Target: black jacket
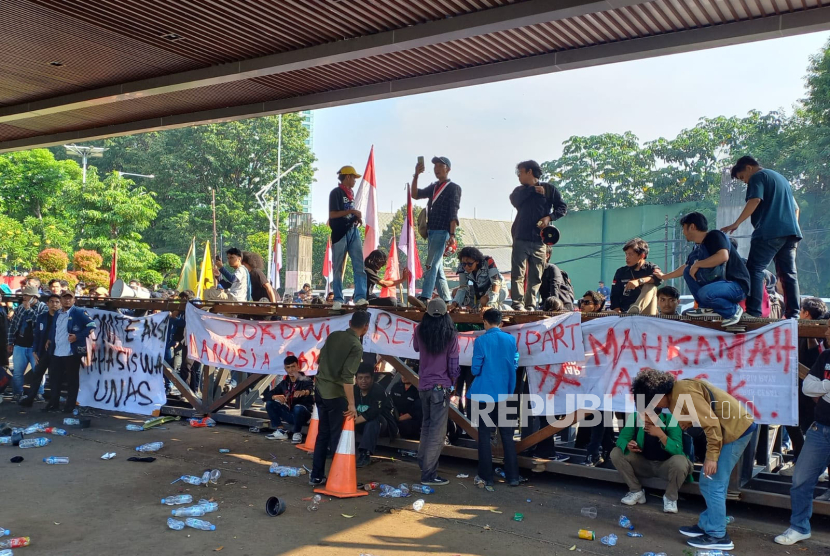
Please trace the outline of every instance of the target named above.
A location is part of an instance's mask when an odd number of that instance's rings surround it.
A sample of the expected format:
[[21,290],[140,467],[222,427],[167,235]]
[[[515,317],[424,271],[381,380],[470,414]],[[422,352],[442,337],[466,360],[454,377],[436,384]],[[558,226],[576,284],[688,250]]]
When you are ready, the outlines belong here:
[[554,297],[560,300],[563,304],[563,309],[567,311],[573,311],[575,300],[574,290],[566,273],[562,271],[553,263],[549,263],[545,268],[543,272],[539,291],[542,303],[549,297]]
[[534,186],[521,185],[515,188],[510,196],[511,203],[517,210],[517,214],[511,229],[513,239],[531,241],[542,244],[542,241],[537,223],[545,216],[549,216],[552,222],[566,215],[567,211],[567,206],[557,188],[551,184],[539,181],[540,186],[544,187],[545,191],[544,195],[537,193]]
[[391,398],[395,411],[396,417],[405,414],[409,414],[415,422],[421,423],[423,419],[422,407],[417,387],[411,384],[409,389],[406,389],[403,382],[397,382],[391,389],[389,394]]
[[[4,307],[0,307],[0,339],[3,343],[2,346],[8,345],[8,332],[9,322],[8,315]],[[4,367],[9,365],[9,356],[6,349],[0,349],[0,366]]]
[[[47,352],[46,345],[50,337],[51,328],[55,321],[56,315],[50,315],[48,311],[38,315],[35,323],[33,347],[34,353],[41,357]],[[54,344],[49,344],[48,354],[54,353]]]
[[392,401],[386,393],[385,389],[377,383],[374,383],[368,394],[364,396],[361,392],[359,387],[355,383],[354,388],[355,405],[358,415],[363,417],[367,422],[376,419],[380,419],[386,423],[390,438],[395,438],[398,434],[398,429],[396,419],[394,418]]
[[642,291],[642,286],[636,288],[627,295],[624,295],[625,287],[630,280],[648,277],[652,277],[654,281],[654,286],[659,286],[663,281],[653,276],[655,270],[659,268],[656,264],[645,261],[640,269],[636,271],[633,267],[625,266],[618,269],[614,276],[611,291],[610,309],[613,310],[619,307],[622,312],[626,312],[637,299]]
[[[304,406],[311,411],[313,410],[314,400],[314,385],[312,379],[302,376],[292,383],[287,374],[283,379],[272,388],[266,390],[263,394],[263,398],[266,402],[271,401],[273,396],[278,395],[282,395],[286,397],[286,402],[290,410],[293,409],[295,405],[299,404]],[[307,390],[311,394],[294,399],[293,392]]]

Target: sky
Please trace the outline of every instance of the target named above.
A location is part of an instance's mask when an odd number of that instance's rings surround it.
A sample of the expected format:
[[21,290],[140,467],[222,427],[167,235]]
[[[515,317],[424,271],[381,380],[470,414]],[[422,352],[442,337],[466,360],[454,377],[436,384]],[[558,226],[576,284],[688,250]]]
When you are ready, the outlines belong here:
[[[572,136],[631,131],[643,141],[676,136],[681,130],[693,127],[700,117],[743,116],[753,109],[763,112],[791,108],[805,94],[804,79],[810,58],[830,39],[830,33],[823,32],[630,62],[626,62],[483,85],[314,111],[314,150],[318,159],[316,180],[312,187],[312,213],[315,221],[326,222],[328,194],[336,184],[336,171],[347,163],[363,173],[371,146],[375,148],[379,212],[397,210],[405,201],[405,184],[410,180],[418,157],[448,156],[452,163],[451,178],[463,188],[460,217],[510,221],[512,214],[508,194],[517,184],[515,164],[530,158],[542,163],[560,156],[563,142]],[[419,185],[427,186],[434,178],[429,163]]]

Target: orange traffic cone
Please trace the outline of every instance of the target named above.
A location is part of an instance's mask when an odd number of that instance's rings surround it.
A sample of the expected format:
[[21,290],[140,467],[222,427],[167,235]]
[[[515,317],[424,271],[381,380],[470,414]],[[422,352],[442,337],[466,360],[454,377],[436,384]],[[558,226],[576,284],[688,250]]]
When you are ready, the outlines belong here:
[[348,417],[345,422],[331,466],[325,488],[315,488],[314,492],[340,498],[358,497],[368,495],[367,491],[357,489],[356,470],[355,443],[354,418]]
[[312,454],[314,451],[319,425],[319,419],[316,403],[313,408],[312,416],[308,426],[308,431],[305,443],[296,445],[297,448]]

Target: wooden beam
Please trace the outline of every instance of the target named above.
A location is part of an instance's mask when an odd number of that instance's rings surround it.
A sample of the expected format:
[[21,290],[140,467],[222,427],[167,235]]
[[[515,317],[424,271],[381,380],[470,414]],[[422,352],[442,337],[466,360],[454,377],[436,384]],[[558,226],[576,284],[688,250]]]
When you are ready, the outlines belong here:
[[168,363],[163,361],[163,373],[170,381],[174,383],[181,393],[195,410],[200,411],[204,411],[202,403],[180,376],[180,375],[171,368]]
[[[521,440],[515,447],[518,454],[546,439],[586,418],[591,412],[587,410],[579,410],[574,413],[566,415],[564,419],[560,420],[553,424],[548,425],[536,432]],[[565,425],[561,424],[564,422],[568,423]]]
[[250,386],[271,375],[249,373],[245,380],[244,380],[234,388],[222,396],[212,404],[209,406],[209,413],[214,413],[241,394]]

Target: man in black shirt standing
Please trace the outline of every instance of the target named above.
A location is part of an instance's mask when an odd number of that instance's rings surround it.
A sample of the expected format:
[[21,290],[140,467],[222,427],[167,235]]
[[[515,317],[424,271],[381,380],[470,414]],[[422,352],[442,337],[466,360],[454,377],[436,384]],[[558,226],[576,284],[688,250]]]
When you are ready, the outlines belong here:
[[452,299],[443,266],[443,257],[447,245],[456,245],[455,231],[458,224],[458,213],[462,191],[460,186],[449,180],[448,175],[451,169],[451,161],[446,157],[433,157],[434,171],[437,181],[422,190],[417,187],[418,177],[425,169],[423,164],[417,164],[412,184],[412,199],[428,199],[427,205],[428,215],[427,225],[428,231],[428,251],[421,295],[418,299],[425,305],[430,300],[437,283],[439,296],[449,305]]
[[340,310],[344,302],[342,283],[346,254],[351,260],[354,278],[354,304],[359,307],[368,305],[366,298],[366,277],[364,266],[362,240],[358,228],[361,223],[362,215],[360,211],[354,208],[354,190],[356,179],[361,177],[352,166],[343,166],[338,172],[339,185],[331,191],[329,199],[329,225],[331,229],[332,261],[333,276],[332,287],[334,294],[333,310]]
[[627,312],[631,314],[640,314],[657,315],[656,289],[662,281],[655,273],[660,271],[658,266],[646,260],[649,252],[649,244],[640,238],[634,238],[626,243],[623,247],[626,261],[626,265],[618,269],[614,276],[611,292],[610,309],[617,312]]
[[[546,248],[540,235],[540,230],[567,214],[567,207],[558,189],[551,184],[539,181],[542,174],[541,167],[536,161],[528,160],[517,164],[517,175],[521,185],[515,188],[510,196],[510,202],[518,210],[511,229],[513,241],[511,260],[511,296],[514,310],[534,310],[546,260]],[[527,292],[524,286],[527,271]]]
[[[820,476],[830,461],[830,350],[825,349],[820,355],[804,380],[802,392],[806,395],[816,399],[815,420],[807,432],[804,445],[796,464],[792,480],[791,497],[791,506],[792,510],[790,526],[785,532],[774,539],[777,544],[791,545],[811,537],[810,519],[812,512],[814,490]],[[825,330],[825,338],[830,342],[830,324]]]
[[708,307],[723,318],[722,326],[731,326],[739,322],[744,310],[737,304],[747,297],[750,287],[750,280],[747,268],[737,251],[722,231],[716,230],[709,231],[707,218],[699,212],[692,212],[679,219],[686,239],[696,244],[686,263],[671,273],[663,275],[658,269],[658,276],[663,279],[677,278],[683,276],[700,309],[686,314],[698,315],[703,314]]

